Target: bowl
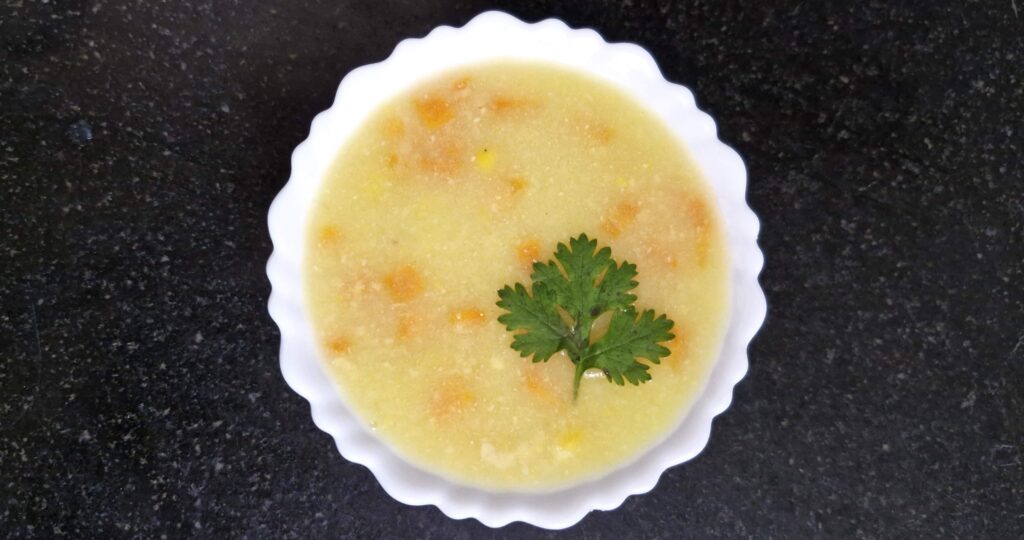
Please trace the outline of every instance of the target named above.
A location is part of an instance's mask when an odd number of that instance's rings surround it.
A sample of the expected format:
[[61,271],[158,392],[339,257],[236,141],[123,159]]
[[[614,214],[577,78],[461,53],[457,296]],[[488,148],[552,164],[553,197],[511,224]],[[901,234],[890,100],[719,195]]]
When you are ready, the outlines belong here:
[[[696,106],[693,94],[685,87],[665,81],[649,52],[634,44],[607,42],[591,29],[573,29],[555,18],[529,24],[499,11],[481,13],[460,29],[441,25],[423,38],[403,40],[385,61],[352,70],[340,83],[333,106],[314,117],[308,137],[292,153],[290,178],[270,207],[268,223],[274,249],[266,268],[272,287],[268,308],[281,333],[280,364],[285,380],[297,393],[309,401],[314,425],[332,436],[342,457],[368,467],[385,491],[398,501],[412,505],[434,505],[453,519],[474,518],[493,528],[518,520],[551,530],[572,526],[591,511],[616,509],[628,496],[650,491],[666,469],[695,457],[707,444],[713,418],[730,406],[733,388],[748,370],[746,347],[764,320],[767,304],[757,280],[764,259],[756,243],[760,222],[745,202],[746,168],[737,153],[717,139],[715,122]],[[620,89],[658,116],[683,143],[713,191],[723,219],[732,263],[730,313],[719,355],[703,387],[677,426],[636,458],[599,477],[547,492],[494,491],[459,484],[408,462],[378,438],[350,411],[319,360],[303,297],[302,270],[307,219],[322,179],[344,143],[381,104],[428,77],[453,68],[499,59],[541,61],[590,74]]]

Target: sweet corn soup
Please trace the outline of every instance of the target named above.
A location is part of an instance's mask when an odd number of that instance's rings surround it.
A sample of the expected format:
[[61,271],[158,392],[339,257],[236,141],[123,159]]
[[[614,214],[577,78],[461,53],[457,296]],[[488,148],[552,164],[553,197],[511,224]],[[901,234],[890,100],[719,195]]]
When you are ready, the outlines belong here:
[[[421,83],[379,108],[343,147],[321,187],[309,222],[305,268],[306,300],[323,361],[345,399],[364,423],[408,461],[462,483],[495,489],[544,489],[564,485],[606,472],[634,458],[676,425],[702,385],[718,352],[727,314],[729,265],[722,224],[714,199],[686,151],[661,121],[621,91],[588,75],[544,64],[502,62],[460,69]],[[560,352],[545,363],[534,363],[510,348],[513,337],[498,321],[497,291],[508,283],[530,283],[531,265],[551,259],[557,245],[581,232],[611,248],[614,259],[637,264],[636,306],[666,314],[675,321],[669,356],[650,368],[651,380],[639,386],[610,384],[601,372],[585,373],[577,399],[573,398],[573,363]]]

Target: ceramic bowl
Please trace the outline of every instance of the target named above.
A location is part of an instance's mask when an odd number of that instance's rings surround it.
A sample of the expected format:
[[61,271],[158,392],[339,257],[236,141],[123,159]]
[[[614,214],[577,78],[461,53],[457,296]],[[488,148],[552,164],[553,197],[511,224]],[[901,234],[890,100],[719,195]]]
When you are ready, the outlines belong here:
[[[274,249],[266,268],[272,287],[268,310],[281,332],[280,365],[287,383],[310,403],[314,424],[333,437],[342,456],[367,467],[391,497],[410,505],[434,505],[453,519],[474,518],[494,528],[517,520],[552,529],[569,527],[591,511],[616,509],[628,496],[650,491],[666,469],[695,457],[707,443],[713,418],[729,406],[734,386],[748,371],[747,346],[765,318],[766,302],[757,280],[764,260],[756,242],[760,223],[745,201],[746,170],[738,154],[717,139],[715,122],[697,107],[689,89],[666,81],[649,53],[635,44],[608,43],[592,29],[573,29],[553,18],[530,25],[501,12],[485,12],[461,28],[437,27],[424,38],[403,40],[386,61],[352,70],[341,82],[333,105],[314,119],[307,139],[293,151],[291,177],[271,206],[268,221]],[[731,312],[719,354],[701,392],[673,430],[633,460],[597,478],[549,492],[491,491],[459,484],[408,463],[367,429],[346,405],[319,360],[303,297],[302,268],[306,221],[322,179],[343,144],[376,109],[397,94],[431,76],[459,66],[500,59],[537,60],[584,72],[619,88],[655,113],[689,150],[715,194],[725,224],[732,263]]]

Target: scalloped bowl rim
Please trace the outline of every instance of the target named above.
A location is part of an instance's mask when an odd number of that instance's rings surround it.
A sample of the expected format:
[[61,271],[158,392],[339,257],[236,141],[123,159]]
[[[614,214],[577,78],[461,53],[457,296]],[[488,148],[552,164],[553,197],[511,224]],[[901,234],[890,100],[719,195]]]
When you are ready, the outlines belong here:
[[[390,496],[409,505],[434,505],[453,519],[474,518],[493,528],[518,520],[549,529],[566,528],[581,520],[589,511],[616,509],[628,496],[650,491],[666,469],[695,457],[707,444],[713,418],[730,406],[733,389],[748,371],[747,346],[763,322],[766,312],[765,298],[757,280],[764,260],[756,242],[760,223],[745,201],[746,169],[738,154],[719,140],[713,119],[698,108],[689,89],[666,81],[649,53],[636,44],[607,42],[592,29],[572,29],[556,18],[530,24],[502,12],[490,11],[478,15],[461,28],[438,26],[424,38],[403,40],[386,60],[352,70],[340,83],[333,105],[314,118],[308,138],[294,149],[291,176],[270,207],[268,223],[274,249],[266,268],[272,287],[268,309],[281,332],[280,363],[284,378],[294,391],[309,401],[315,425],[332,436],[340,453],[349,461],[366,466]],[[497,59],[544,61],[585,72],[611,83],[650,109],[684,143],[715,195],[725,223],[732,264],[731,312],[719,353],[704,386],[674,430],[631,461],[599,477],[548,492],[493,491],[459,484],[408,463],[369,431],[347,406],[319,362],[304,305],[301,272],[306,218],[321,181],[343,143],[380,104],[426,77],[455,67]]]

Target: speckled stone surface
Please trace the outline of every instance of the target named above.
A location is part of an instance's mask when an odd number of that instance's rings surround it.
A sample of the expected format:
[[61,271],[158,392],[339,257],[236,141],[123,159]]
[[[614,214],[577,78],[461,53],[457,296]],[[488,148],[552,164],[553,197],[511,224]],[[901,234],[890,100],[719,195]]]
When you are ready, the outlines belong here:
[[[1024,95],[1024,1],[821,2],[641,1],[487,3],[478,1],[148,2],[7,0],[0,8],[0,537],[393,538],[585,537],[590,538],[1020,538],[1024,533]],[[264,310],[269,287],[263,268],[271,248],[265,225],[267,207],[288,176],[290,151],[305,135],[313,115],[328,106],[342,74],[359,65],[381,60],[402,37],[422,35],[438,24],[458,24],[493,6],[533,21],[552,15],[649,48],[670,79],[690,86],[750,167],[750,203],[762,218],[769,319],[751,348],[751,373],[737,388],[734,406],[715,423],[709,448],[694,461],[669,471],[651,493],[629,499],[618,511],[594,513],[564,534],[517,524],[498,531],[391,501],[364,468],[346,462],[310,420],[306,403],[287,388],[277,368],[277,330]]]

